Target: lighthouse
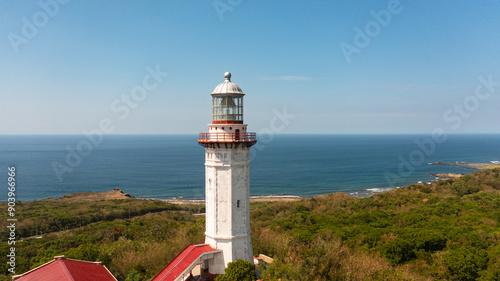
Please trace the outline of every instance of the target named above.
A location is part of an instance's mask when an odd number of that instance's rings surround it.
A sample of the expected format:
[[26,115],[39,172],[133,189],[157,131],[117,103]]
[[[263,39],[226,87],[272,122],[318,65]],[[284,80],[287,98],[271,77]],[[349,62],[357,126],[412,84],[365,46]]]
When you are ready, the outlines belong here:
[[204,267],[214,274],[223,274],[228,263],[240,259],[253,262],[253,257],[250,233],[250,210],[249,193],[250,183],[249,179],[250,167],[250,147],[257,142],[255,133],[247,132],[247,125],[243,121],[243,98],[244,94],[240,87],[231,81],[231,73],[227,72],[224,75],[225,81],[219,84],[212,92],[212,123],[208,125],[208,133],[200,133],[198,142],[205,148],[206,229],[205,236],[205,243],[216,249],[222,250],[222,254],[216,256]]

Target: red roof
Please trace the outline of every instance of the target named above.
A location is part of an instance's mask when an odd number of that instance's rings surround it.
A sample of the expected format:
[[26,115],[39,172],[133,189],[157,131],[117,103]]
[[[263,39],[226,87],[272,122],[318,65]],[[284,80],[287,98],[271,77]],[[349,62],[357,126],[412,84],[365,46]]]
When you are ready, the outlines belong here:
[[117,279],[108,271],[106,267],[101,264],[91,262],[68,259],[62,258],[58,258],[19,276],[13,280],[20,281],[51,281],[55,280],[62,281],[116,281]]
[[187,247],[166,266],[152,281],[174,281],[178,277],[190,266],[197,261],[200,256],[205,253],[210,252],[219,251],[206,244],[197,244],[195,245],[190,245]]

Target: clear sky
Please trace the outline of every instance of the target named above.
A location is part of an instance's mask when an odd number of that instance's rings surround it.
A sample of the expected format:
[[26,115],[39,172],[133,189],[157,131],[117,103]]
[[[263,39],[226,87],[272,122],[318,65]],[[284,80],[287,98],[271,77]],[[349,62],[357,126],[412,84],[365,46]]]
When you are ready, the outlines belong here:
[[267,1],[245,0],[99,1],[53,0],[21,1],[0,0],[0,134],[77,134],[98,128],[103,120],[110,133],[125,134],[164,134],[205,132],[211,120],[211,92],[217,84],[224,81],[223,74],[227,69],[233,74],[232,79],[245,93],[245,121],[251,131],[281,133],[430,133],[438,127],[449,133],[500,133],[500,1],[484,0],[413,1],[409,0]]

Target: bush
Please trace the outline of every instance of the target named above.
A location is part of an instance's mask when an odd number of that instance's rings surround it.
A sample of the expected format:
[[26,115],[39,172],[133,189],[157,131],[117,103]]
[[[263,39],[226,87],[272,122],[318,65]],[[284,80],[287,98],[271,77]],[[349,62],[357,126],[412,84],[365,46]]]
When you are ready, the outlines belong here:
[[384,256],[388,259],[390,263],[394,265],[403,263],[411,260],[415,258],[416,256],[414,252],[415,245],[409,241],[403,238],[398,237],[392,240],[391,240],[386,244],[382,247],[382,252]]
[[473,249],[467,248],[458,248],[451,251],[445,256],[443,260],[449,272],[454,279],[462,280],[466,281],[471,280],[476,280],[480,275],[481,271],[487,267],[488,260],[488,256],[486,251],[478,248]]
[[446,246],[446,239],[443,234],[436,231],[426,230],[419,230],[421,231],[416,231],[410,235],[409,240],[415,244],[415,249],[422,249],[428,252],[433,252],[443,250]]
[[144,276],[139,272],[136,270],[134,269],[130,271],[125,280],[126,281],[140,281],[144,280]]
[[99,246],[98,246],[94,244],[83,244],[75,248],[71,249],[65,253],[65,257],[80,260],[93,262],[98,260],[98,259],[100,252]]
[[219,281],[256,281],[256,275],[255,271],[254,264],[248,261],[238,260],[228,264],[228,266],[225,270],[224,275],[220,275],[214,280]]
[[452,184],[451,189],[457,193],[457,195],[461,197],[465,195],[473,194],[479,192],[480,188],[472,183],[471,182],[457,181]]

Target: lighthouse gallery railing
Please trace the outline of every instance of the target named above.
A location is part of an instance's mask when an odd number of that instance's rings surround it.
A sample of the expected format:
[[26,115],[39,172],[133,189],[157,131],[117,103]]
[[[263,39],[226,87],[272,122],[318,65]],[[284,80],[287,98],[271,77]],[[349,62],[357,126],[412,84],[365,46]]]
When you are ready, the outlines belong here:
[[256,137],[256,133],[252,132],[247,132],[245,133],[200,133],[199,136],[199,142],[255,142],[257,141]]

